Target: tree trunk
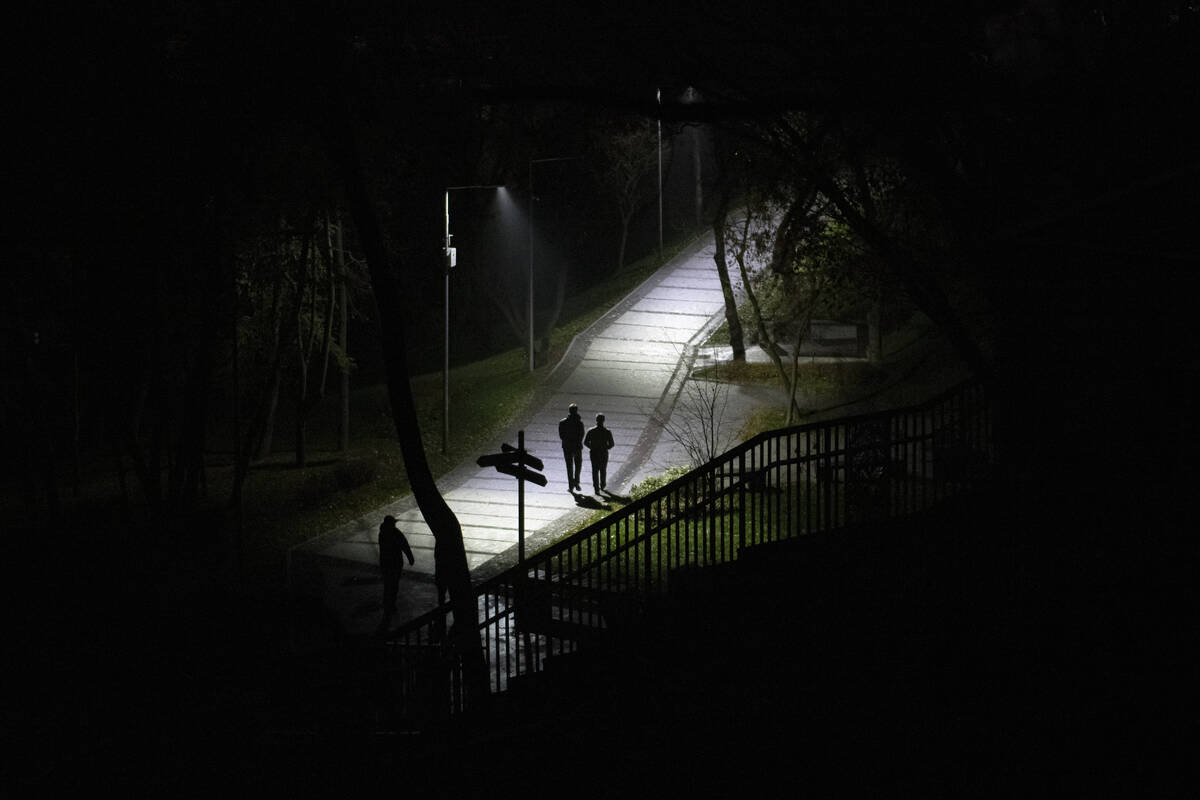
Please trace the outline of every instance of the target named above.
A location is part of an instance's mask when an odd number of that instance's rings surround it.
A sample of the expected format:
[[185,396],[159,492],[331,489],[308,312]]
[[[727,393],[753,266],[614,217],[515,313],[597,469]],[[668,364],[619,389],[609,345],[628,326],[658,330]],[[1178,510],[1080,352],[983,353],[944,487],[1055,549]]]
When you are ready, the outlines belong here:
[[390,403],[407,475],[416,501],[436,541],[436,576],[448,589],[454,620],[450,644],[463,656],[467,708],[485,711],[491,695],[478,623],[476,596],[470,577],[460,523],[440,493],[427,460],[413,398],[406,355],[403,304],[395,278],[396,266],[389,254],[369,195],[349,114],[343,97],[336,94],[325,131],[330,154],[340,173],[350,214],[355,223],[366,258],[378,312]]
[[808,305],[801,317],[798,327],[792,357],[792,377],[788,386],[789,402],[786,424],[790,426],[796,418],[792,413],[799,414],[800,409],[795,398],[798,388],[798,371],[799,353],[805,337],[811,329],[812,318],[818,301],[825,286],[819,281],[814,285]]
[[703,184],[702,165],[701,138],[700,125],[692,125],[693,153],[694,199],[695,203],[696,231],[702,231],[704,227],[703,214]]
[[177,443],[178,456],[174,467],[169,495],[171,507],[177,509],[191,509],[198,498],[203,478],[208,405],[207,388],[210,384],[212,371],[211,340],[199,344],[200,353],[187,378],[188,394],[183,398]]
[[[295,466],[306,467],[306,430],[307,418],[311,405],[309,399],[309,371],[316,331],[316,289],[309,290],[316,282],[312,274],[313,251],[315,247],[312,221],[305,228],[305,242],[301,254],[301,272],[303,279],[297,287],[295,323],[297,351],[298,379],[295,412]],[[303,321],[305,297],[310,297],[308,318],[307,343]]]
[[339,330],[338,341],[342,349],[343,357],[340,375],[339,394],[340,403],[339,436],[339,450],[345,454],[349,448],[350,408],[348,322],[347,278],[343,247],[344,240],[340,215],[336,221],[337,268],[338,276]]
[[265,401],[265,408],[260,405],[262,422],[254,430],[254,435],[262,437],[258,440],[250,439],[254,444],[248,453],[253,453],[255,460],[263,460],[270,456],[273,446],[273,437],[275,420],[282,380],[283,290],[283,276],[280,270],[276,275],[272,295],[273,338],[270,356],[271,370],[271,385]]
[[725,229],[727,214],[727,194],[723,192],[713,224],[715,243],[714,259],[717,269],[724,298],[726,322],[728,326],[733,360],[745,362],[746,356],[743,330],[738,315],[736,298],[733,291],[726,258]]
[[269,393],[265,401],[265,419],[261,429],[261,438],[255,449],[255,459],[260,461],[270,457],[273,447],[273,439],[275,422],[282,381],[282,368],[277,366],[273,371]]
[[866,354],[869,363],[876,365],[882,364],[882,299],[878,291],[871,302],[867,317],[868,331]]
[[304,393],[305,388],[301,386],[301,393],[297,400],[295,414],[295,455],[294,464],[298,467],[306,467],[306,423],[305,419],[307,403]]
[[744,289],[751,307],[758,335],[763,348],[775,367],[785,395],[792,406],[789,411],[789,419],[792,410],[799,411],[798,407],[794,407],[794,394],[792,386],[779,353],[779,348],[768,330],[749,276],[745,261],[745,255],[749,240],[749,233],[751,217],[749,211],[747,211],[740,244],[735,255]]
[[[302,338],[303,328],[297,321],[297,375],[294,430],[295,466],[300,467],[306,466],[306,417],[308,405],[308,354],[305,350]],[[301,314],[302,303],[298,303],[297,316]]]
[[617,263],[617,271],[619,272],[624,269],[625,263],[625,254],[627,245],[628,233],[631,215],[621,214],[621,223],[622,223],[620,240]]

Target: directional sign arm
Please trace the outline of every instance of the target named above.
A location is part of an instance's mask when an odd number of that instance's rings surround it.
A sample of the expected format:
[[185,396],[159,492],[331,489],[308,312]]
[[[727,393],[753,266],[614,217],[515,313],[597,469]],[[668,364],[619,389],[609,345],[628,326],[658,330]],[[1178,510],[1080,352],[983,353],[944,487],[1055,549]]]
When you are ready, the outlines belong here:
[[505,453],[498,453],[494,454],[488,454],[478,457],[476,462],[478,466],[483,467],[508,465],[516,463],[515,454]]
[[502,444],[501,448],[504,453],[510,456],[510,463],[521,463],[534,469],[539,470],[545,469],[542,460],[527,452],[521,452],[507,444]]
[[495,467],[497,471],[506,474],[531,482],[543,487],[547,485],[547,477],[539,473],[531,471],[522,466],[507,464],[497,464]]

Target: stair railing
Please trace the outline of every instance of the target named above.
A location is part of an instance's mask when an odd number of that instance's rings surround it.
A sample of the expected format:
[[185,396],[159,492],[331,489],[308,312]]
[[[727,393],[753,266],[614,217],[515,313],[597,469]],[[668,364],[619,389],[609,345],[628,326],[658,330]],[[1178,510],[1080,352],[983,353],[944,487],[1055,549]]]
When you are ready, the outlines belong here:
[[[980,383],[970,380],[916,406],[791,427],[759,434],[715,459],[533,555],[525,562],[477,586],[478,616],[493,693],[500,693],[543,670],[547,659],[590,646],[635,620],[648,599],[666,592],[680,571],[731,563],[749,546],[911,515],[968,490],[987,478],[994,459],[991,412]],[[464,710],[460,664],[440,644],[453,613],[446,604],[406,624],[391,637],[397,699],[405,714],[425,721]]]

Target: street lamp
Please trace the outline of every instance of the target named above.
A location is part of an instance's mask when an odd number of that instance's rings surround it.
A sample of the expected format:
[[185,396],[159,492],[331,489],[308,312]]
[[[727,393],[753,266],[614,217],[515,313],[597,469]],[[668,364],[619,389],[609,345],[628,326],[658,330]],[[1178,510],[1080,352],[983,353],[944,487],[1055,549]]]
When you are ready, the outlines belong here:
[[553,157],[530,160],[528,165],[530,202],[529,213],[529,258],[528,281],[528,305],[527,314],[529,370],[534,372],[534,249],[533,222],[535,198],[533,184],[533,164],[540,163],[566,161],[580,159],[579,155],[568,157]]
[[655,91],[658,105],[657,136],[658,187],[658,220],[659,258],[661,262],[663,254],[663,205],[662,182],[662,116],[661,87]]
[[450,192],[455,190],[504,188],[500,185],[463,185],[447,187],[444,191],[444,210],[445,226],[443,260],[444,284],[444,350],[443,373],[443,424],[441,450],[444,455],[447,451],[449,434],[449,351],[450,329],[449,314],[450,292],[450,270],[456,265],[456,249],[451,246],[449,203]]

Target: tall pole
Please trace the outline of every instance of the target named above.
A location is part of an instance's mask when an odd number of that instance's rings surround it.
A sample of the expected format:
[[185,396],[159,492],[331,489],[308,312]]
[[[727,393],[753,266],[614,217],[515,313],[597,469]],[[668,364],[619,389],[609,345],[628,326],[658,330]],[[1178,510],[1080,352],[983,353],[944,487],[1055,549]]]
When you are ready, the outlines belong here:
[[[518,532],[519,536],[518,541],[518,555],[519,565],[524,565],[525,559],[524,514],[524,478],[518,475]],[[518,455],[524,456],[524,430],[518,430]]]
[[444,191],[444,216],[445,224],[443,257],[442,261],[444,274],[444,347],[443,370],[443,411],[442,454],[447,453],[449,433],[449,381],[450,297],[450,277],[451,265],[450,252],[451,244],[449,202],[450,191],[465,189],[503,189],[502,185],[496,184],[480,185],[471,185],[449,186]]
[[528,359],[530,372],[534,371],[535,366],[534,351],[534,252],[533,221],[535,202],[533,183],[533,159],[528,163],[530,203],[528,224],[529,240],[529,259],[527,297],[528,302],[527,313],[528,345]]
[[[339,343],[347,357],[349,353],[348,342],[348,286],[344,255],[343,228],[339,212],[336,229],[337,258],[339,281],[338,285],[339,321]],[[343,362],[340,379],[341,410],[339,432],[339,448],[343,453],[349,450],[349,433],[350,411],[349,372],[348,366]]]
[[663,204],[662,181],[662,144],[661,146],[662,132],[661,87],[657,91],[657,100],[659,107],[657,126],[658,133],[657,150],[658,172],[658,219],[659,257],[661,262],[663,254]]
[[445,231],[443,263],[444,279],[444,348],[443,371],[443,423],[441,449],[443,454],[447,453],[449,430],[449,345],[450,325],[449,320],[450,282],[449,250],[451,240],[449,222],[449,188],[444,194]]
[[701,143],[701,135],[699,123],[692,126],[693,152],[693,170],[695,186],[694,196],[695,202],[696,228],[697,232],[703,229],[703,197]]

